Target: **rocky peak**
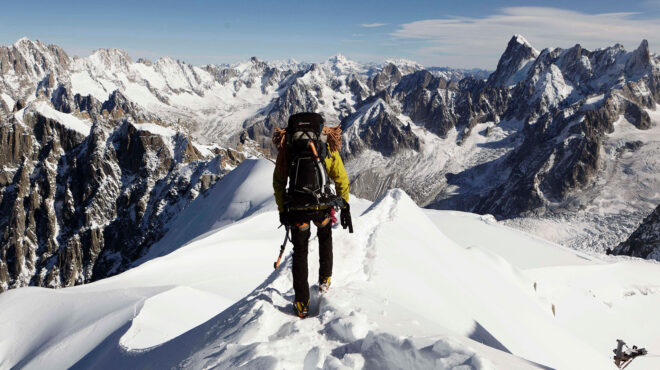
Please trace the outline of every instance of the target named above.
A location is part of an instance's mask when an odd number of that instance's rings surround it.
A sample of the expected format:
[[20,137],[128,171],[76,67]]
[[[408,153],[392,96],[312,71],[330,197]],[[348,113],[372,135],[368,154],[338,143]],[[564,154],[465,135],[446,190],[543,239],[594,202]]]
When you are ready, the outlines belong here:
[[613,76],[617,78],[619,77],[625,64],[625,60],[627,53],[622,44],[615,44],[616,45],[607,48],[595,50],[591,53],[590,58],[594,76]]
[[439,77],[434,76],[432,73],[426,70],[422,70],[404,76],[401,78],[401,82],[395,87],[395,92],[404,91],[410,91],[416,89],[425,89],[432,90],[446,87],[447,81]]
[[411,60],[403,59],[397,58],[399,59],[390,59],[386,60],[383,64],[383,68],[388,65],[395,65],[403,74],[407,74],[415,72],[424,69],[424,67],[418,63]]
[[640,76],[650,69],[651,63],[651,57],[647,40],[643,40],[635,51],[631,52],[625,66],[625,72],[626,76],[634,77],[638,77]]
[[30,38],[24,36],[24,37],[19,38],[18,40],[14,42],[13,46],[17,48],[19,48],[23,45],[29,44],[33,42],[29,39]]
[[514,85],[525,78],[525,73],[530,63],[539,56],[539,52],[531,46],[529,42],[520,35],[514,35],[509,42],[505,51],[499,60],[497,68],[488,79],[488,84],[493,87]]
[[645,218],[635,231],[631,234],[629,238],[612,250],[608,250],[608,254],[625,255],[649,259],[654,259],[660,262],[660,205],[658,205],[652,213]]
[[563,73],[571,79],[576,86],[579,86],[587,81],[591,78],[593,73],[590,58],[591,52],[583,48],[580,44],[576,44],[576,45],[563,51],[558,58],[556,63]]
[[227,83],[230,79],[236,76],[237,74],[236,70],[228,66],[205,65],[207,66],[201,67],[212,76],[215,81],[223,85]]
[[127,116],[132,118],[137,121],[143,121],[154,120],[155,117],[145,112],[140,106],[129,99],[119,90],[114,90],[109,97],[108,100],[103,103],[101,107],[101,113],[106,116],[112,117],[114,119],[118,119]]
[[133,62],[129,55],[123,50],[112,48],[108,49],[96,49],[87,59],[96,67],[98,72],[108,71],[111,72],[127,72],[130,70],[130,66]]
[[[15,100],[25,97],[35,90],[36,84],[42,80],[50,74],[55,75],[62,75],[68,68],[70,63],[70,59],[62,49],[56,46],[52,45],[47,46],[40,41],[32,41],[26,38],[22,38],[16,42],[11,47],[3,46],[0,47],[0,89]],[[13,75],[19,78],[5,78],[7,75]]]
[[356,113],[348,117],[342,127],[345,133],[347,144],[343,153],[349,158],[358,154],[366,148],[380,152],[383,156],[392,156],[406,149],[419,150],[421,146],[420,140],[412,131],[410,125],[399,120],[398,115],[382,97],[386,95],[385,91],[364,101]]
[[375,91],[379,91],[388,87],[394,86],[400,82],[403,75],[397,66],[393,63],[389,63],[384,66],[381,71],[374,75],[369,79],[369,87]]
[[249,59],[245,61],[241,61],[237,63],[231,65],[230,68],[234,70],[239,74],[248,73],[254,72],[262,70],[268,66],[268,64],[254,56]]
[[137,63],[139,63],[143,64],[147,66],[152,66],[153,64],[153,63],[150,59],[146,58],[138,58]]
[[44,54],[48,54],[48,48],[44,43],[39,40],[33,41],[27,38],[28,37],[23,37],[15,42],[12,46],[13,49],[21,53],[26,57],[30,55],[34,55]]
[[270,70],[271,72],[274,68],[270,66],[267,62],[261,60],[256,57],[253,57],[249,60],[252,64],[252,74],[268,74]]
[[328,62],[335,64],[345,64],[349,62],[349,59],[345,57],[345,56],[341,54],[336,54],[338,55],[333,56],[328,59]]
[[335,74],[339,76],[361,71],[363,68],[357,63],[349,59],[341,54],[337,54],[319,65],[320,68],[324,70],[329,74]]
[[47,45],[39,40],[33,41],[25,37],[15,42],[12,46],[15,51],[22,54],[25,58],[38,64],[44,64],[47,62],[54,66],[66,68],[69,63],[69,58],[62,48],[56,45]]

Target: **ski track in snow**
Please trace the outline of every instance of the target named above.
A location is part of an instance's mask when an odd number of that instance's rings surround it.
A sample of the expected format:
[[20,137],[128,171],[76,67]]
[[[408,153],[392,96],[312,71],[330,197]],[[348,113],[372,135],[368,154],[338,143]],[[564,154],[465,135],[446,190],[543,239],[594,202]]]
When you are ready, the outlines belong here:
[[[146,262],[126,272],[88,285],[62,289],[22,288],[0,294],[0,368],[174,368],[349,368],[530,368],[547,366],[555,368],[610,368],[611,351],[617,337],[645,347],[652,353],[660,353],[660,323],[652,309],[660,305],[660,266],[641,260],[614,259],[605,261],[587,256],[502,226],[490,218],[469,213],[422,210],[401,190],[392,190],[375,203],[352,199],[355,234],[334,227],[334,271],[332,289],[320,299],[313,283],[318,279],[318,243],[313,236],[309,248],[310,317],[301,321],[292,310],[291,244],[280,268],[268,274],[282,237],[269,186],[263,186],[274,167],[267,160],[247,160],[195,204],[196,213],[208,218],[201,226],[193,213],[183,213],[163,239],[184,247],[162,244]],[[650,357],[637,360],[628,369],[658,367],[660,363]],[[231,206],[249,202],[249,208]]]

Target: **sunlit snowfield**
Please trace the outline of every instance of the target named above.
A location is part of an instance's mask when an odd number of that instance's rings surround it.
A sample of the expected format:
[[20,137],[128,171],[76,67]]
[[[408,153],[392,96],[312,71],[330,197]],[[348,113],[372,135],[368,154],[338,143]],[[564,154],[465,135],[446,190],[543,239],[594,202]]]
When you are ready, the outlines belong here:
[[[280,228],[270,185],[274,165],[266,160],[246,160],[204,196],[199,198],[172,223],[169,233],[132,270],[91,284],[56,290],[32,287],[11,290],[0,295],[0,367],[55,368],[227,367],[268,368],[384,368],[440,368],[464,365],[475,368],[612,368],[612,351],[618,338],[647,348],[650,353],[660,353],[660,322],[655,311],[660,305],[660,264],[637,259],[587,256],[501,225],[488,216],[421,209],[401,190],[393,190],[374,203],[352,198],[355,232],[351,235],[337,226],[334,231],[334,269],[332,289],[322,298],[313,293],[310,318],[302,320],[292,314],[293,293],[288,245],[285,262],[273,273],[272,266],[285,233]],[[628,369],[646,369],[660,367],[658,357],[644,357],[634,360]],[[310,242],[310,284],[317,280],[316,240]]]

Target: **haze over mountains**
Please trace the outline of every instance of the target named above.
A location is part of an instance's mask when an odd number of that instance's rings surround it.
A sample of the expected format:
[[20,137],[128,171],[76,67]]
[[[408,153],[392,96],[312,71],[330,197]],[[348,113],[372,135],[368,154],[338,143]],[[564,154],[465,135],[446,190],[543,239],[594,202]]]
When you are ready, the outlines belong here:
[[419,206],[488,213],[508,224],[575,248],[601,252],[622,242],[660,202],[660,116],[656,107],[660,98],[660,62],[644,40],[631,52],[618,45],[592,51],[579,47],[537,50],[518,34],[510,40],[495,71],[486,78],[483,71],[427,69],[411,61],[394,60],[380,64],[360,64],[339,55],[322,63],[264,62],[256,58],[230,66],[193,66],[168,58],[133,61],[123,50],[102,49],[85,58],[71,58],[59,47],[23,39],[10,46],[0,47],[0,161],[2,165],[0,227],[3,231],[0,264],[0,290],[29,285],[60,287],[95,280],[127,269],[161,237],[182,209],[248,156],[273,156],[270,135],[273,128],[283,126],[291,112],[321,111],[329,123],[343,126],[343,151],[354,194],[373,200],[393,188],[402,188]]

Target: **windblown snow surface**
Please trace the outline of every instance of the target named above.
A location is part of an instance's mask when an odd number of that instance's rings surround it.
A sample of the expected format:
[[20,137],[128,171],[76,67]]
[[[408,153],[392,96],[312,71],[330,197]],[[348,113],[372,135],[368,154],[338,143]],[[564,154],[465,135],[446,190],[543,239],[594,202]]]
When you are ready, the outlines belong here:
[[[353,198],[354,235],[335,227],[333,287],[323,298],[313,293],[309,318],[302,320],[292,314],[291,245],[279,270],[271,269],[284,235],[279,224],[270,186],[273,164],[266,160],[247,160],[196,201],[171,224],[170,232],[153,248],[140,265],[120,275],[82,286],[55,290],[33,287],[11,290],[0,295],[0,368],[233,368],[378,369],[450,368],[503,369],[536,368],[592,369],[615,368],[611,358],[616,339],[646,347],[651,354],[660,352],[660,317],[660,263],[626,258],[599,260],[498,224],[494,219],[469,213],[422,210],[401,190],[391,190],[374,203]],[[314,236],[310,243],[310,283],[317,281],[317,244]],[[628,369],[660,368],[659,357],[637,358]]]

